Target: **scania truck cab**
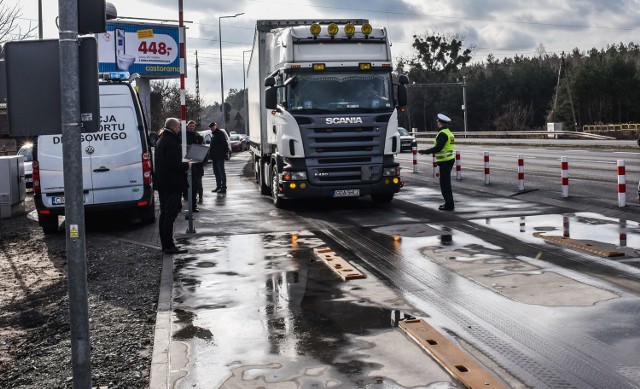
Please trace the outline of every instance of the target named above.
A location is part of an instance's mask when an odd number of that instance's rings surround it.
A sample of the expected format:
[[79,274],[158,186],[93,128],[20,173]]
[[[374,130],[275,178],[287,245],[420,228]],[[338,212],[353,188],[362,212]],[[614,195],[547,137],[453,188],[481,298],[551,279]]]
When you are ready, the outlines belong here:
[[400,150],[400,135],[398,131],[398,108],[406,105],[408,79],[405,75],[394,76],[388,36],[385,28],[374,28],[365,20],[346,20],[314,22],[305,20],[258,20],[249,70],[249,132],[257,180],[263,194],[271,194],[275,206],[281,206],[285,199],[323,197],[356,197],[368,195],[376,202],[389,202],[402,186],[399,164],[395,160],[395,156]]

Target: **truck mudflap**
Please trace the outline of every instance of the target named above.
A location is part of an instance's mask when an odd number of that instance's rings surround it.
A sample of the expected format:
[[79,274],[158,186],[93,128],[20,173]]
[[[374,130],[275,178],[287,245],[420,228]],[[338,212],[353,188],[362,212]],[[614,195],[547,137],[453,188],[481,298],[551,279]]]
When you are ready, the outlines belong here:
[[359,197],[369,195],[391,195],[399,192],[404,184],[398,175],[394,177],[385,177],[379,182],[374,184],[339,186],[319,186],[310,184],[308,181],[279,181],[279,197],[286,199],[315,198],[332,198]]

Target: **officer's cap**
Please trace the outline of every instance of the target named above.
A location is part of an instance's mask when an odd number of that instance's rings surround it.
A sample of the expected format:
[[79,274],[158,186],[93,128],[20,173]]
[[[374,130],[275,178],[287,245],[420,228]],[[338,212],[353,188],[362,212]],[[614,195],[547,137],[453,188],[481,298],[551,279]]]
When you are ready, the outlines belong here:
[[211,122],[208,127],[210,128],[214,126],[215,124],[217,127],[217,123],[213,122]]
[[443,114],[439,113],[440,114],[437,114],[438,121],[445,123],[447,123],[451,122],[451,119],[447,116]]

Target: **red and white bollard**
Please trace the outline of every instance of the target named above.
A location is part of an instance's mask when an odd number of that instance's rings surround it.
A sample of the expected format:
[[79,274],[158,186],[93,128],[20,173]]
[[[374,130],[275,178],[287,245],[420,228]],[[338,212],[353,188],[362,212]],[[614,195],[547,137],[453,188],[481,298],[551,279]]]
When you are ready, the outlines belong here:
[[570,238],[570,225],[569,216],[565,215],[563,215],[563,237],[566,238]]
[[461,170],[461,158],[460,151],[458,150],[456,150],[455,156],[456,176],[456,180],[460,180],[462,179]]
[[626,207],[626,183],[625,164],[624,160],[617,160],[618,187],[618,207]]
[[561,158],[561,177],[562,183],[561,181],[562,189],[562,197],[565,198],[569,197],[569,186],[568,163],[568,158],[564,156],[562,157]]
[[623,219],[620,220],[619,229],[619,247],[626,247],[627,245],[627,221]]
[[440,169],[437,163],[435,156],[433,156],[433,177],[438,178],[440,177]]
[[522,192],[525,188],[524,183],[524,158],[520,155],[517,156],[518,162],[517,161],[518,182],[518,190]]
[[412,143],[412,149],[413,167],[413,173],[418,173],[417,156],[417,142],[415,141],[413,142]]
[[485,150],[484,155],[484,184],[489,186],[490,182],[490,171],[489,152]]

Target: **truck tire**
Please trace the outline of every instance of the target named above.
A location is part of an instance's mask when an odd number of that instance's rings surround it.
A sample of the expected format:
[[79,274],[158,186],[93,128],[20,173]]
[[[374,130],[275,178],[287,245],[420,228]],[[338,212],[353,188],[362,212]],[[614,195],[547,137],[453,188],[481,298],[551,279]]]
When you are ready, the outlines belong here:
[[271,194],[273,202],[276,208],[284,208],[285,200],[281,197],[278,196],[279,178],[278,170],[277,165],[272,166],[271,181]]
[[39,224],[42,228],[44,234],[52,234],[57,232],[59,228],[58,219],[58,215],[38,215]]
[[258,173],[258,177],[259,181],[258,184],[260,187],[260,193],[263,195],[269,195],[271,194],[271,190],[270,185],[268,178],[268,171],[266,171],[265,167],[262,163],[258,163],[259,169]]
[[391,202],[394,196],[393,192],[390,194],[371,194],[371,197],[374,203],[379,204],[387,204]]

